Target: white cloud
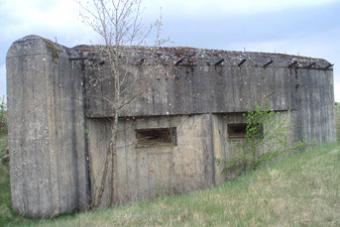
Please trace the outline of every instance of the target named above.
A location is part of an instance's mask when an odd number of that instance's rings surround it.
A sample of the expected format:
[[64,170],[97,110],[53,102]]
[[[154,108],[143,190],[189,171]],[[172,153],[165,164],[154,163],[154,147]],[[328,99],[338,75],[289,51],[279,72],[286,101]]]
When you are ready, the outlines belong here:
[[[5,0],[0,6],[0,12],[11,18],[6,18],[10,23],[3,24],[2,33],[2,37],[8,39],[19,38],[24,35],[35,33],[43,33],[44,36],[47,31],[52,31],[53,35],[52,39],[62,37],[64,42],[66,40],[73,44],[80,43],[87,43],[94,40],[93,33],[89,27],[81,22],[79,15],[80,10],[77,0],[32,0],[28,1],[16,0]],[[175,18],[180,15],[182,16],[190,16],[209,17],[218,13],[224,15],[245,14],[249,14],[267,11],[283,10],[291,8],[306,7],[316,6],[329,3],[334,2],[339,0],[278,0],[185,0],[144,0],[145,9],[145,18],[155,18],[160,12],[160,7],[162,6],[165,18]]]
[[145,1],[148,7],[154,10],[158,10],[158,4],[160,3],[165,10],[178,13],[190,15],[197,14],[206,15],[203,13],[212,12],[218,13],[239,14],[250,14],[268,11],[286,10],[287,9],[303,7],[310,7],[317,6],[334,2],[339,1],[337,0],[272,0],[208,0],[210,1],[204,0],[148,0],[150,1]]
[[50,1],[34,0],[26,1],[16,0],[12,0],[7,2],[1,7],[5,11],[10,12],[11,17],[16,19],[15,20],[19,23],[25,26],[40,26],[38,25],[57,27],[79,26],[79,22],[77,21],[77,17],[78,13],[74,10],[76,6],[74,1],[61,0],[57,1]]
[[79,42],[88,42],[92,37],[88,34],[91,34],[89,27],[82,23],[79,16],[79,8],[76,2],[72,0],[51,0],[47,1],[39,0],[21,1],[23,0],[13,0],[4,2],[0,7],[0,12],[9,12],[6,19],[12,23],[8,24],[5,24],[5,29],[2,29],[2,37],[11,38],[15,37],[20,38],[20,36],[35,33],[47,31],[51,33],[51,31],[55,37],[67,36],[63,39],[70,40],[75,40]]
[[[81,22],[79,16],[79,6],[76,0],[32,0],[28,1],[16,0],[6,0],[0,7],[3,12],[10,12],[9,15],[14,19],[15,23],[3,32],[7,35],[17,31],[25,31],[29,32],[32,27],[38,27],[52,29],[56,30],[71,31],[79,33],[88,31],[88,27]],[[264,0],[263,0],[175,0],[146,0],[142,2],[146,8],[146,15],[154,14],[158,14],[161,6],[163,11],[174,16],[181,14],[187,15],[198,14],[202,16],[209,16],[207,13],[221,12],[231,14],[249,14],[267,11],[283,10],[291,8],[306,7],[310,7],[335,2],[340,0]]]

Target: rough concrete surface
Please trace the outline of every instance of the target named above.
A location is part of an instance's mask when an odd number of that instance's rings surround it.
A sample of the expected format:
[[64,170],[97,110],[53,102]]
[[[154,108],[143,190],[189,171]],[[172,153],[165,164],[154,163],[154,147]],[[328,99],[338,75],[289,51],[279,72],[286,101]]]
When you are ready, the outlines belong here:
[[[226,129],[228,124],[245,122],[241,114],[254,109],[255,105],[266,105],[280,113],[279,117],[288,121],[287,142],[292,143],[303,140],[309,142],[323,143],[336,141],[333,90],[333,69],[326,60],[279,54],[223,51],[186,48],[158,48],[126,47],[123,57],[129,60],[129,64],[121,68],[137,83],[129,89],[129,94],[137,94],[142,90],[141,95],[122,110],[119,126],[116,167],[114,165],[114,180],[113,189],[106,185],[101,206],[106,207],[109,203],[109,195],[112,190],[115,204],[155,197],[159,195],[182,193],[221,184],[225,179],[216,163],[217,159],[230,157],[238,152],[244,140],[230,140]],[[105,152],[110,141],[111,106],[107,100],[112,98],[112,83],[104,57],[97,54],[95,46],[82,46],[68,48],[37,36],[28,36],[13,43],[7,54],[7,82],[11,188],[13,208],[21,214],[33,217],[49,217],[68,212],[87,209],[92,200],[102,172]],[[137,138],[138,130],[160,129],[175,128],[175,140],[171,143],[161,143],[148,146],[140,145]],[[89,68],[87,63],[97,59],[104,59],[99,72]],[[272,125],[264,125],[264,140]],[[159,135],[151,135],[152,139],[158,139]]]

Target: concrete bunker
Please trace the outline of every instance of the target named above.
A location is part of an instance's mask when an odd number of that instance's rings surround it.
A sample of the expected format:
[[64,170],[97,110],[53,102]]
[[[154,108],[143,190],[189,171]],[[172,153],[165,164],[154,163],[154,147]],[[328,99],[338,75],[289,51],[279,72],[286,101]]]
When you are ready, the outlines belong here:
[[[332,142],[336,140],[335,132],[333,82],[333,70],[329,62],[319,59],[279,54],[240,52],[186,48],[143,48],[131,47],[126,49],[126,54],[131,60],[131,65],[124,70],[150,84],[149,89],[124,109],[120,120],[113,188],[106,184],[101,207],[107,206],[112,190],[115,204],[151,198],[161,194],[183,193],[220,184],[230,177],[222,175],[216,162],[219,158],[229,158],[239,151],[243,140],[245,128],[243,114],[253,110],[255,104],[268,104],[270,108],[278,113],[276,121],[283,120],[289,130],[285,138],[290,142],[302,140],[320,143]],[[89,58],[103,58],[92,54],[93,46],[65,47],[37,36],[28,36],[13,43],[7,54],[7,75],[8,95],[10,166],[12,201],[14,209],[25,216],[38,217],[49,217],[78,210],[86,210],[93,199],[102,169],[104,154],[110,140],[110,106],[102,96],[110,97],[112,82],[105,72],[105,61],[102,65],[101,80],[91,83],[97,75],[87,67],[86,62]],[[263,140],[275,125],[263,123]]]

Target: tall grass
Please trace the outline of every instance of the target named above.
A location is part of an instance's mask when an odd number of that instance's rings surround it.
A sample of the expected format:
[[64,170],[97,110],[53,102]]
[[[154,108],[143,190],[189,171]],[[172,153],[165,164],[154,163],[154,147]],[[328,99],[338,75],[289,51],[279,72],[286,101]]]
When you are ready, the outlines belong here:
[[0,134],[5,134],[7,131],[7,107],[5,101],[5,99],[3,98],[1,99],[0,100]]
[[8,158],[7,141],[7,137],[4,135],[0,135],[0,226],[4,226],[4,223],[11,220],[13,216],[10,207],[10,198],[9,177]]
[[10,183],[9,178],[9,155],[7,139],[7,107],[4,98],[0,98],[0,226],[4,226],[7,223],[15,219],[16,215],[11,209]]

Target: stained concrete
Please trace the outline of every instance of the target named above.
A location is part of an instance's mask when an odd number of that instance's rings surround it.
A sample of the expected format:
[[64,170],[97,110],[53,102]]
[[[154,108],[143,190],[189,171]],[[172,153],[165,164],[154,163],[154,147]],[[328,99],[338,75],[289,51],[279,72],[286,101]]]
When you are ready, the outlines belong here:
[[[191,191],[195,189],[204,188],[214,185],[214,176],[213,153],[211,141],[210,115],[197,115],[193,116],[154,117],[148,118],[128,119],[122,120],[119,126],[119,132],[117,144],[117,162],[114,194],[114,203],[118,204],[130,201],[142,200],[164,194],[176,194]],[[109,123],[106,119],[99,120],[90,120],[89,129],[89,146],[91,161],[91,168],[92,188],[98,187],[100,183],[100,177],[102,173],[105,155],[109,142]],[[145,147],[138,146],[135,129],[169,128],[175,127],[177,132],[177,142],[173,144],[153,145]],[[109,203],[109,185],[107,184],[104,191],[103,208]]]
[[[113,169],[114,179],[113,188],[105,187],[101,208],[109,205],[109,192],[114,192],[113,203],[118,204],[154,197],[161,194],[177,194],[221,184],[225,179],[215,161],[221,158],[228,159],[242,147],[243,140],[230,140],[226,129],[228,123],[243,122],[242,114],[254,109],[255,105],[266,105],[280,113],[278,118],[286,120],[287,134],[282,136],[291,144],[300,141],[323,143],[335,141],[334,99],[333,90],[333,71],[327,60],[279,54],[223,51],[186,48],[152,48],[130,47],[125,49],[122,58],[128,59],[128,65],[122,66],[123,71],[128,72],[129,79],[138,81],[126,95],[137,94],[142,91],[136,100],[122,110],[119,128],[116,165]],[[111,99],[112,83],[107,73],[108,67],[103,56],[98,55],[96,46],[65,47],[37,36],[28,36],[13,43],[7,54],[7,71],[11,189],[13,208],[25,216],[38,217],[49,217],[64,213],[87,209],[93,198],[103,167],[103,158],[109,142],[111,109],[107,99]],[[162,128],[175,127],[177,132],[176,145],[141,147],[136,143],[136,129]],[[102,61],[98,72],[89,68],[90,63]],[[264,125],[264,140],[274,126]],[[268,148],[262,147],[263,153]]]
[[11,187],[13,208],[19,213],[31,217],[45,217],[54,216],[58,214],[86,208],[88,203],[88,182],[85,153],[86,148],[85,139],[85,126],[83,92],[83,78],[79,64],[74,64],[69,61],[69,50],[61,48],[51,42],[35,36],[29,36],[12,44],[7,56],[7,84],[9,137]]

